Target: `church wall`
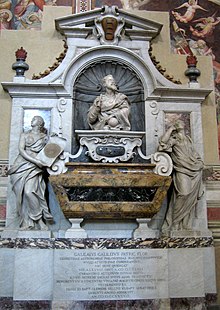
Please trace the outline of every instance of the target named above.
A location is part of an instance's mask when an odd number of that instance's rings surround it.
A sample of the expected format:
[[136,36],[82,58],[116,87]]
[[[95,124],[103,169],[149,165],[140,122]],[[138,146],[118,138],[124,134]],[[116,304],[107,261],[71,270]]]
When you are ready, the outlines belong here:
[[[38,31],[8,30],[2,30],[0,37],[0,46],[4,46],[4,48],[0,49],[0,59],[1,66],[0,77],[0,81],[12,81],[16,73],[10,68],[15,61],[15,51],[22,46],[28,53],[26,62],[28,63],[30,68],[25,74],[26,78],[31,79],[34,74],[39,74],[39,72],[43,72],[55,63],[56,59],[64,49],[63,37],[55,30],[54,19],[63,16],[71,14],[71,7],[45,7],[42,26],[42,30]],[[11,107],[11,99],[1,86],[0,91],[0,103],[1,113],[0,134],[0,160],[4,160],[8,159],[8,152],[10,123]]]
[[[12,81],[15,74],[11,67],[15,60],[15,51],[22,46],[28,53],[26,61],[30,68],[25,74],[26,78],[31,79],[34,74],[44,73],[51,66],[56,62],[56,58],[65,50],[63,40],[65,39],[56,31],[55,26],[54,19],[62,16],[66,16],[72,14],[72,8],[67,6],[63,7],[45,6],[43,12],[42,25],[41,30],[37,31],[33,30],[1,30],[0,43],[4,48],[0,49],[0,81]],[[159,36],[154,39],[152,43],[152,53],[163,69],[167,69],[165,73],[171,76],[175,80],[180,80],[183,84],[187,84],[188,80],[184,74],[187,67],[185,55],[177,55],[171,53],[170,48],[169,14],[166,12],[132,11],[140,16],[157,21],[163,24],[162,30]],[[213,164],[217,165],[219,161],[218,154],[218,146],[217,131],[216,114],[215,97],[213,92],[206,100],[203,104],[202,108],[203,124],[204,153],[205,163],[209,165]],[[1,200],[0,205],[2,209],[1,214],[5,214],[5,171],[7,167],[10,130],[11,112],[11,98],[0,86],[0,108],[1,112],[0,133],[0,156],[1,176],[4,180],[1,183],[0,187],[3,188],[0,192]],[[201,77],[198,79],[202,87],[209,88],[213,88],[212,70],[212,61],[210,56],[198,56],[198,62],[197,66],[201,71]]]
[[[12,81],[15,72],[10,68],[15,61],[15,51],[22,46],[26,50],[28,54],[26,62],[28,63],[30,68],[25,74],[26,78],[31,79],[34,74],[42,73],[49,67],[53,65],[59,55],[64,49],[63,37],[55,30],[54,23],[55,18],[71,14],[71,7],[52,7],[46,6],[44,10],[42,23],[42,27],[41,31],[1,30],[0,43],[5,48],[0,50],[0,59],[1,64],[0,81]],[[137,13],[141,16],[160,22],[164,25],[161,33],[152,43],[152,54],[160,64],[163,69],[166,69],[166,74],[172,76],[176,80],[180,80],[184,85],[188,81],[184,74],[187,67],[184,56],[170,54],[169,19],[168,13],[160,12],[150,12],[138,11]],[[204,129],[204,146],[205,150],[204,154],[206,164],[218,163],[216,112],[214,100],[214,95],[210,95],[208,100],[204,103],[202,108]],[[7,160],[8,156],[9,135],[10,125],[11,100],[8,95],[1,87],[0,96],[0,100],[2,119],[0,126],[0,160]],[[211,57],[202,56],[198,58],[198,63],[197,67],[201,70],[201,76],[199,80],[201,87],[209,88],[213,88]],[[211,138],[214,145],[210,149],[209,142]],[[7,58],[3,57],[7,54]]]
[[[29,64],[30,68],[25,74],[26,78],[32,79],[33,74],[42,73],[55,62],[57,57],[64,51],[64,39],[55,29],[54,19],[63,16],[71,14],[72,8],[68,6],[62,7],[45,6],[44,9],[42,23],[42,29],[38,31],[32,30],[28,31],[22,30],[1,30],[0,35],[0,69],[0,81],[12,81],[15,73],[10,67],[15,61],[15,51],[22,46],[28,53],[26,62]],[[159,12],[150,12],[138,11],[138,15],[157,21],[164,24],[161,34],[152,42],[152,53],[163,68],[166,68],[166,73],[174,77],[174,79],[179,80],[185,85],[188,81],[184,74],[187,67],[185,59],[185,55],[173,55],[170,51],[169,20],[169,13]],[[7,182],[6,171],[8,156],[11,114],[11,99],[7,93],[0,86],[0,112],[1,116],[0,129],[0,229],[5,217],[6,193]],[[219,164],[218,145],[218,138],[216,116],[216,109],[214,92],[212,93],[203,104],[202,108],[203,126],[204,152],[204,157],[206,165]],[[197,66],[201,71],[201,76],[198,80],[203,88],[214,88],[212,60],[210,56],[198,56],[198,62]],[[218,215],[220,197],[216,197],[215,204],[208,205],[212,208],[216,207]],[[216,262],[220,259],[219,244],[216,249]],[[215,222],[220,220],[217,215]],[[218,285],[220,288],[220,283],[218,279]],[[217,271],[219,275],[219,265]]]

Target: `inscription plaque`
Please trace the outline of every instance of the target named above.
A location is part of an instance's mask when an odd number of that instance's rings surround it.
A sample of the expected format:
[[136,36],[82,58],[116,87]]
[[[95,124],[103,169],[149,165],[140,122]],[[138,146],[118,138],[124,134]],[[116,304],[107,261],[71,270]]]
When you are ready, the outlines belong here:
[[141,299],[168,298],[168,284],[167,251],[158,249],[124,250],[94,250],[59,250],[55,251],[55,258],[54,291],[54,299],[59,300],[116,300]]

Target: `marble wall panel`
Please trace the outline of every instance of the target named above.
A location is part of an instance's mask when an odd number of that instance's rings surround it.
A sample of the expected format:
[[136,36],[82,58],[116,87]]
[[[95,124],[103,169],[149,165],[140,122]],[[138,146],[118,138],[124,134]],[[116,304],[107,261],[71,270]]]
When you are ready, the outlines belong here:
[[203,262],[203,256],[202,249],[170,249],[168,253],[169,261],[169,294],[171,298],[192,297],[196,297],[205,296],[204,277],[202,270],[204,269]]
[[[51,305],[51,301],[15,301],[11,298],[0,298],[0,309],[3,310],[53,310]],[[68,308],[64,309],[65,308],[61,308],[58,310],[68,310]]]
[[14,269],[14,265],[15,249],[11,249],[7,248],[8,249],[1,248],[0,251],[0,297],[11,297],[13,294],[13,281],[14,275],[13,271]]
[[209,248],[204,248],[202,249],[203,255],[204,276],[204,280],[205,290],[206,294],[215,294],[216,292],[216,279],[215,260],[215,251],[214,247],[207,247]]
[[175,239],[152,240],[110,239],[0,239],[0,298],[13,297],[17,301],[28,300],[78,301],[87,300],[126,300],[176,298],[205,298],[206,294],[216,294],[215,284],[214,248],[208,244],[204,238],[190,238],[184,239],[182,244],[179,237],[176,244]]
[[33,249],[16,249],[15,257],[14,274],[14,289],[13,296],[14,300],[52,300],[52,289],[53,261],[53,251],[44,249],[45,250]]
[[156,298],[168,298],[168,277],[167,250],[162,249],[122,250],[117,249],[113,250],[90,250],[55,250],[54,263],[54,277],[53,300],[60,300],[124,300],[149,299]]

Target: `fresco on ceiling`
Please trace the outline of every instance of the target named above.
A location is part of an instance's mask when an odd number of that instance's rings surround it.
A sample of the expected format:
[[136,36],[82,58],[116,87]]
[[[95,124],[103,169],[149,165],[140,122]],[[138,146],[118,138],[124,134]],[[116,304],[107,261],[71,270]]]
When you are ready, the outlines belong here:
[[[220,0],[156,0],[92,0],[92,8],[98,8],[104,5],[116,5],[120,8],[153,11],[164,11],[169,12],[170,16],[171,42],[171,48],[174,53],[185,55],[192,53],[196,55],[208,55],[212,57],[213,67],[213,75],[215,86],[217,117],[219,132],[219,147],[220,145],[220,46],[219,42],[220,32]],[[72,6],[72,0],[0,0],[0,29],[15,29],[22,30],[29,29],[39,30],[41,26],[42,14],[44,5],[61,6]]]

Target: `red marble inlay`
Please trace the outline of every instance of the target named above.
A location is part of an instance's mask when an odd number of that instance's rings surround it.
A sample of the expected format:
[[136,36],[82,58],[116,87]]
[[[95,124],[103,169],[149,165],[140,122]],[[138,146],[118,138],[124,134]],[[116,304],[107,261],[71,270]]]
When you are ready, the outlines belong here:
[[6,205],[0,205],[0,220],[2,220],[6,219]]
[[208,216],[208,220],[220,220],[220,207],[216,207],[214,208],[208,208],[207,210]]

